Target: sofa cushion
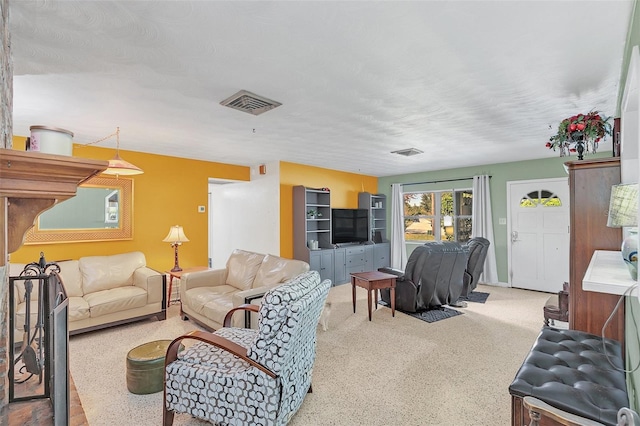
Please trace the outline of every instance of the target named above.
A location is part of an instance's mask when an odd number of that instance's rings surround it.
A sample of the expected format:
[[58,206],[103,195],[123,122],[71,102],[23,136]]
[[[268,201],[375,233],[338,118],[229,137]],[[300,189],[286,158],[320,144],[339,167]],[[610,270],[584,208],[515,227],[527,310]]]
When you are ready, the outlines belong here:
[[63,284],[68,297],[83,297],[82,286],[82,276],[79,269],[79,260],[60,261],[58,264],[60,268],[60,276],[62,279]]
[[[17,330],[23,331],[24,329],[26,314],[26,305],[28,305],[24,302],[18,304],[16,308],[15,315],[15,319],[14,328]],[[30,328],[32,329],[36,326],[37,322],[38,306],[38,302],[32,298],[30,304]]]
[[140,252],[127,253],[108,256],[95,256],[83,257],[79,259],[79,268],[82,275],[82,284],[83,294],[87,294],[125,286],[131,286],[133,283],[133,274],[134,270],[146,265],[144,254]]
[[[78,267],[78,260],[71,260],[67,261],[56,262],[60,268],[60,274],[68,297],[75,296],[82,297],[82,279]],[[9,276],[19,276],[27,264],[17,263],[13,263],[9,265]],[[25,294],[24,285],[24,281],[18,281],[17,289],[18,293],[18,301],[23,303]],[[37,299],[38,291],[37,285],[34,285],[31,296],[32,300]]]
[[630,407],[625,377],[622,345],[617,341],[578,330],[557,329],[544,326],[509,388],[510,394],[520,397],[532,396],[560,410],[607,425],[617,425],[617,413],[621,407]]
[[84,296],[85,300],[89,306],[91,318],[95,318],[103,315],[143,307],[147,304],[147,292],[139,287],[133,286],[125,286],[91,293]]
[[253,285],[254,288],[261,286],[273,287],[309,270],[309,265],[305,262],[297,260],[293,260],[271,255],[267,255],[262,262],[256,274]]
[[[232,299],[233,294],[238,291],[235,287],[226,285],[211,287],[198,287],[188,290],[181,296],[182,302],[187,305],[197,313],[211,319],[213,319],[221,324],[224,317],[229,310],[233,308]],[[216,319],[209,316],[207,312],[215,313]],[[218,322],[219,312],[223,312],[222,317]],[[213,307],[217,304],[221,304],[219,308]]]
[[257,253],[240,250],[234,250],[227,262],[226,266],[228,271],[226,284],[234,287],[240,290],[246,290],[251,288],[255,278],[256,274],[262,263],[265,255]]
[[89,305],[84,298],[80,297],[73,296],[68,298],[69,302],[69,308],[68,312],[69,322],[77,321],[85,319],[90,317]]
[[26,264],[22,263],[9,263],[9,276],[19,276],[22,271],[23,271]]
[[[25,287],[24,285],[25,281],[19,280],[14,282],[17,298],[17,303],[23,303],[25,298]],[[22,263],[9,263],[9,277],[18,277],[25,268],[26,264]],[[38,286],[34,285],[32,289],[31,300],[37,300],[38,290]]]

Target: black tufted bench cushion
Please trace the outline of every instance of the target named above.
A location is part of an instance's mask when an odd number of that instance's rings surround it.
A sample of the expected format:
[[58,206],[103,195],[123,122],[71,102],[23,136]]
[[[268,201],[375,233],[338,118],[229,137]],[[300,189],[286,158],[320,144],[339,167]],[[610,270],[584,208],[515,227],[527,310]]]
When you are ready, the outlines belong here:
[[532,396],[541,400],[556,408],[609,425],[617,425],[617,413],[620,408],[629,406],[624,372],[615,369],[611,363],[620,370],[624,368],[621,345],[615,340],[605,339],[604,344],[610,363],[604,353],[602,337],[576,330],[561,330],[549,327],[544,327],[509,388],[512,399],[512,425],[523,425],[525,413],[521,405],[524,396]]

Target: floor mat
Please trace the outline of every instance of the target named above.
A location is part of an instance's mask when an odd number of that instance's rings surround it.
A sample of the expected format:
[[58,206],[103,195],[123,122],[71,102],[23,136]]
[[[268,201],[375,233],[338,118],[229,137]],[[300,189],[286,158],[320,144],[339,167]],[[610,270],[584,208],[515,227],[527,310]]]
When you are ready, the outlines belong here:
[[[411,312],[397,311],[408,315],[426,322],[431,323],[457,316],[463,314],[462,312],[446,307],[439,308],[418,312]],[[381,300],[377,302],[385,307],[389,305],[385,302]]]
[[460,300],[463,300],[468,302],[481,303],[485,303],[490,294],[490,293],[472,291],[467,298],[465,298],[461,297]]

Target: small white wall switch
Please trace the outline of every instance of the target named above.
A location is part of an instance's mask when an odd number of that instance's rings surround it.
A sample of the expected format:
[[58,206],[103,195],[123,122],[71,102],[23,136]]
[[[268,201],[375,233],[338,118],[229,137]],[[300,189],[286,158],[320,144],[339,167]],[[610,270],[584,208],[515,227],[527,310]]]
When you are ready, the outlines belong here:
[[200,213],[204,213],[205,211],[205,206],[198,206],[198,212]]
[[505,218],[499,218],[499,224],[502,225],[506,225],[507,223],[507,219]]

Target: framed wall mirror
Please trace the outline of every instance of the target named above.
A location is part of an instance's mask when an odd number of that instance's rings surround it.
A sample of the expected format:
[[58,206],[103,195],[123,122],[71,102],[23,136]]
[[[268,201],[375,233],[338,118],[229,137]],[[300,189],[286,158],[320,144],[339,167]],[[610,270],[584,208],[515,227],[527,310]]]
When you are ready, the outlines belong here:
[[133,180],[121,177],[115,178],[103,176],[98,176],[88,180],[78,188],[76,196],[57,204],[39,216],[34,227],[28,231],[25,240],[25,244],[36,244],[82,242],[113,240],[129,240],[133,238],[132,214],[133,198]]

